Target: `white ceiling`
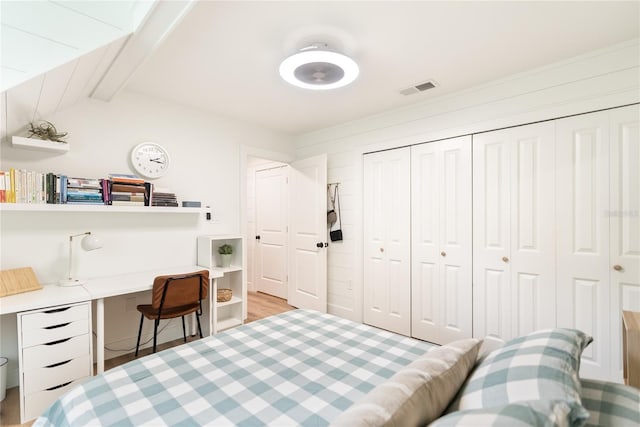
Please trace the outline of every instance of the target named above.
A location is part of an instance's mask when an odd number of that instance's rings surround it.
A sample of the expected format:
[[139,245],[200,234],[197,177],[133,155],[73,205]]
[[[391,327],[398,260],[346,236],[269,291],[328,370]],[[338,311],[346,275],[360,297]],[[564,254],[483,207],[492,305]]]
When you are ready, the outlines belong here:
[[[575,56],[640,36],[640,2],[520,1],[512,2],[360,1],[284,2],[202,1],[195,6],[128,82],[125,88],[293,134],[299,134],[415,103]],[[318,40],[351,56],[360,64],[360,78],[350,86],[332,91],[309,91],[287,85],[278,75],[279,62],[302,46]],[[436,89],[408,96],[399,95],[399,90],[433,78],[439,85]]]
[[132,33],[151,9],[155,0],[87,1],[69,0],[47,1],[15,1],[3,0],[0,4],[0,32],[1,46],[0,89],[4,91],[87,53]]

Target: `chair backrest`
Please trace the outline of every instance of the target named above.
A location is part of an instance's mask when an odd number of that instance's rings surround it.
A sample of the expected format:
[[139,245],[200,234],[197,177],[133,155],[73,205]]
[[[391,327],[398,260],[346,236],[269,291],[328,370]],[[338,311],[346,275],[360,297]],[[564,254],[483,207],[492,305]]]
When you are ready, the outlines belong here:
[[174,275],[169,275],[159,276],[154,279],[152,294],[152,307],[159,310],[161,306],[163,310],[180,307],[199,304],[201,300],[207,297],[209,285],[209,274],[208,270],[202,270],[197,272]]

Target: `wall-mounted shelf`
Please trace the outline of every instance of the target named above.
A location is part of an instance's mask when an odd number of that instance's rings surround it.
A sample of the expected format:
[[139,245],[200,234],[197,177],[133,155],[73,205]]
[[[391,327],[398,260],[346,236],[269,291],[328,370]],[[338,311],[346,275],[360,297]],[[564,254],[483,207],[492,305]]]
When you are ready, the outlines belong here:
[[13,147],[16,148],[37,151],[55,152],[64,153],[70,151],[70,144],[53,141],[22,137],[16,136],[12,136],[11,142]]
[[166,213],[195,214],[204,213],[206,208],[168,207],[144,206],[132,206],[92,205],[47,204],[2,203],[0,206],[0,212],[81,212],[112,213]]

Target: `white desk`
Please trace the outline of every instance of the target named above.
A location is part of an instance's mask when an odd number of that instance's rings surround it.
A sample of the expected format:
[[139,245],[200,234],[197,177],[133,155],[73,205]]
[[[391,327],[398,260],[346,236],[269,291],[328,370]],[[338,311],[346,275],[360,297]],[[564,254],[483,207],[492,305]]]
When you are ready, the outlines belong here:
[[91,300],[90,294],[83,288],[79,286],[73,287],[61,287],[51,284],[45,286],[41,289],[8,296],[0,298],[0,315],[9,314],[32,310],[39,309],[51,306],[61,305],[87,301]]
[[[91,279],[86,281],[83,287],[89,295],[91,300],[96,300],[96,352],[97,374],[104,372],[104,298],[139,292],[152,289],[155,276],[171,274],[179,274],[193,272],[201,270],[206,270],[206,268],[195,265],[187,266],[156,269],[143,272],[139,272]],[[209,303],[209,331],[213,331],[213,317],[212,313],[213,301],[212,293],[213,287],[211,285],[208,293]],[[216,279],[223,276],[220,272],[213,270],[209,270],[209,275],[210,279]]]

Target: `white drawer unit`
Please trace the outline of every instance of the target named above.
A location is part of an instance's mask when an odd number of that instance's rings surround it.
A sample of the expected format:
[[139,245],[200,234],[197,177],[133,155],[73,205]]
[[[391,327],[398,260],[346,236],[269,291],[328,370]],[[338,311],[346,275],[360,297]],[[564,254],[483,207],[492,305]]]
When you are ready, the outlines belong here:
[[56,398],[92,374],[93,370],[92,364],[91,313],[91,302],[87,302],[51,307],[18,313],[18,328],[20,379],[21,424],[39,416]]

